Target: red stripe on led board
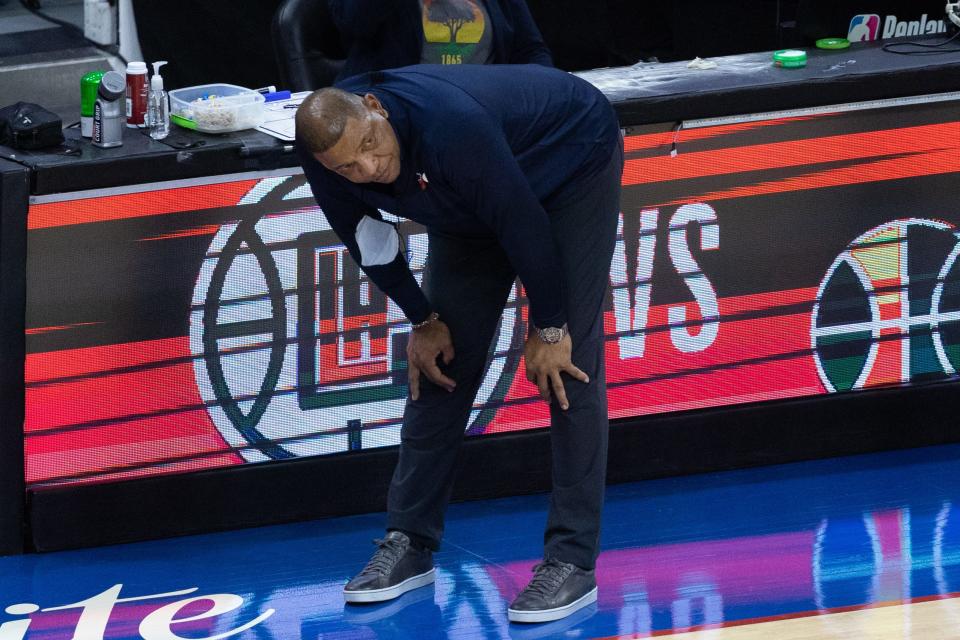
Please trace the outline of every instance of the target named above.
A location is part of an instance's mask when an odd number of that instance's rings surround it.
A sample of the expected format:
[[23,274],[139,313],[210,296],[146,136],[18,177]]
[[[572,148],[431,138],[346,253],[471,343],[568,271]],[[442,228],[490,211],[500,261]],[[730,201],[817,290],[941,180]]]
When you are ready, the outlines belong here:
[[[27,392],[26,439],[29,482],[77,474],[109,471],[111,467],[149,465],[172,459],[224,463],[210,455],[230,450],[211,422],[198,391],[187,337],[35,354],[27,356]],[[611,417],[631,416],[682,409],[823,393],[809,349],[810,313],[782,312],[777,307],[812,304],[814,288],[720,299],[722,320],[716,341],[701,353],[681,353],[671,341],[669,331],[654,330],[667,324],[667,306],[651,307],[644,357],[623,359],[617,339],[608,340],[606,353]],[[545,426],[547,419],[547,405],[536,400],[536,389],[523,379],[521,363],[503,407],[485,431],[493,432]],[[772,317],[733,320],[732,315],[768,312]],[[616,333],[615,316],[606,314],[606,333]],[[697,319],[695,306],[687,305],[688,319]],[[792,351],[801,353],[788,359],[774,359]],[[243,460],[232,453],[232,464]]]
[[63,325],[44,327],[27,328],[25,331],[25,335],[40,335],[57,332],[68,331],[87,326],[93,326],[102,323],[96,322],[89,322],[87,323],[78,323],[67,325]]
[[719,200],[757,196],[885,181],[958,172],[956,161],[958,154],[958,148],[953,148],[914,156],[888,159],[865,163],[855,166],[812,173],[759,184],[735,187],[727,190],[690,195],[674,201],[660,204],[659,206],[678,205],[699,202],[711,202]]
[[[810,313],[776,313],[776,307],[796,305],[812,307],[817,289],[806,288],[795,290],[722,299],[718,300],[721,319],[716,341],[700,353],[682,353],[672,342],[669,331],[662,330],[668,323],[668,306],[650,307],[643,357],[623,359],[617,339],[607,340],[605,355],[610,419],[751,402],[807,396],[827,392],[819,378],[810,348]],[[538,390],[522,376],[525,365],[522,360],[506,398],[507,403],[484,430],[489,433],[544,427],[550,423],[547,405],[535,400]],[[732,316],[767,310],[771,316],[734,320]],[[617,333],[613,313],[607,313],[605,330],[608,335]],[[698,320],[696,305],[688,304],[687,320]]]
[[[27,446],[26,471],[26,484],[33,485],[60,479],[102,481],[111,476],[115,479],[153,475],[162,472],[197,470],[237,465],[243,463],[242,458],[223,444],[217,444],[208,437],[195,436],[146,439],[132,447],[127,443],[112,443],[94,447],[87,446],[45,451],[43,447]],[[154,433],[168,431],[177,427],[176,421],[168,420],[153,426]],[[141,429],[144,425],[138,424],[133,426]]]
[[[203,403],[197,390],[188,338],[180,338],[29,354],[26,360],[26,413],[24,431],[28,438],[48,430],[99,421],[122,420],[130,416],[201,407]],[[136,434],[132,431],[125,437],[125,441],[136,441]],[[63,380],[38,383],[51,378]]]
[[[200,456],[190,462],[192,469],[242,463],[242,458],[231,451],[212,423],[197,389],[189,347],[189,337],[60,351],[28,355],[25,368],[27,382],[25,423],[27,482],[34,483],[53,477],[101,471],[117,466],[147,465],[173,458]],[[104,425],[44,434],[48,430],[104,420]],[[214,452],[225,452],[226,456],[207,456]],[[145,417],[129,419],[133,414]]]
[[801,167],[809,164],[876,158],[908,152],[912,154],[934,151],[956,155],[960,147],[960,122],[948,123],[862,133],[740,147],[713,151],[680,153],[676,156],[630,159],[625,162],[623,184],[627,186],[791,167]]
[[752,130],[806,120],[823,115],[817,115],[745,122],[725,125],[666,131],[649,134],[631,135],[624,138],[624,149],[625,153],[671,145],[676,141],[678,145],[704,139],[716,138]]
[[140,242],[158,241],[176,239],[199,236],[213,236],[222,227],[219,225],[204,225],[199,227],[178,230],[174,232],[159,235],[141,239]]
[[32,230],[97,222],[101,222],[233,206],[257,184],[259,180],[243,180],[213,184],[157,190],[146,193],[136,193],[69,200],[31,205],[28,214],[28,229]]

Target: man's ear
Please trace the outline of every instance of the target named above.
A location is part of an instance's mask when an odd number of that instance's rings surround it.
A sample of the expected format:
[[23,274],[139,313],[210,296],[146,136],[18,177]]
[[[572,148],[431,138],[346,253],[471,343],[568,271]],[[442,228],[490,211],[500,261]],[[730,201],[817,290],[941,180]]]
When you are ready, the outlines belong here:
[[363,98],[363,101],[368,110],[379,113],[382,117],[387,118],[389,117],[388,113],[376,96],[370,93],[366,93]]

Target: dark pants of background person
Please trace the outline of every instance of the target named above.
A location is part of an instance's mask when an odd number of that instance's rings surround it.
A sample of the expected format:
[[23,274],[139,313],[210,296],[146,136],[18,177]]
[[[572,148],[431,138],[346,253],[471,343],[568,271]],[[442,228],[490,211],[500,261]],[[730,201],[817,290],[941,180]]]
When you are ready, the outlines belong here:
[[[590,377],[588,385],[562,374],[570,408],[564,412],[551,400],[552,489],[543,555],[592,570],[599,552],[599,537],[607,461],[608,423],[604,361],[603,305],[618,222],[623,150],[617,148],[608,167],[595,177],[593,185],[583,197],[548,212],[552,232],[560,256],[568,319],[573,346],[572,362]],[[424,287],[433,306],[451,331],[456,357],[441,369],[458,384],[452,394],[421,377],[419,400],[406,402],[399,459],[388,494],[388,528],[412,533],[436,549],[443,534],[443,516],[452,491],[457,457],[474,398],[481,383],[488,351],[516,275],[496,238],[464,238],[430,232]]]

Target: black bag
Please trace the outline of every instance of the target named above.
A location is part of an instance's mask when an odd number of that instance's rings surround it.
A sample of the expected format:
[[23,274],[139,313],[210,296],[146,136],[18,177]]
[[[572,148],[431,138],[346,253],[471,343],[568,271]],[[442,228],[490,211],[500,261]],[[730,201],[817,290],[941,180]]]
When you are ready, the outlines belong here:
[[24,102],[17,103],[0,109],[0,144],[19,149],[29,150],[61,145],[64,141],[64,136],[62,130],[62,122],[60,117],[37,104]]

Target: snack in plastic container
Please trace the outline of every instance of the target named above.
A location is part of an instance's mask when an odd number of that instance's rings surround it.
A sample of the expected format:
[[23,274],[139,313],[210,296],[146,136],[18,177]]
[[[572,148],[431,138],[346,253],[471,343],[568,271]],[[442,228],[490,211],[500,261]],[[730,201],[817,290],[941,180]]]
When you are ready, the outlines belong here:
[[181,126],[209,133],[221,133],[253,128],[262,123],[264,116],[264,96],[253,90],[229,84],[209,84],[169,91],[170,103],[171,121]]

